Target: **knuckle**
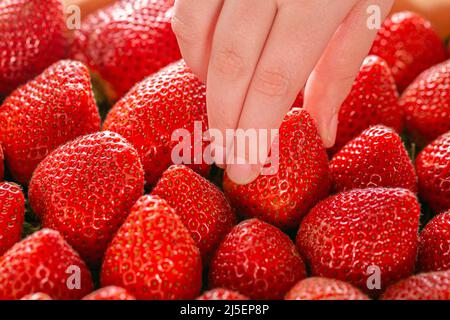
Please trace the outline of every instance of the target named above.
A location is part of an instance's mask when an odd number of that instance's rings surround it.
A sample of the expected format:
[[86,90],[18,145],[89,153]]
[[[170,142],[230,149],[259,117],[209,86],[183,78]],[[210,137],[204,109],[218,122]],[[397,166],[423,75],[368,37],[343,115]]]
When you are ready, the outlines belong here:
[[263,94],[269,97],[280,97],[284,96],[288,93],[290,85],[290,78],[287,73],[276,69],[267,69],[256,72],[253,84],[253,88]]
[[217,72],[220,76],[225,77],[232,80],[236,79],[243,75],[245,71],[245,60],[240,53],[233,49],[227,48],[218,51],[213,57],[211,66],[215,72]]

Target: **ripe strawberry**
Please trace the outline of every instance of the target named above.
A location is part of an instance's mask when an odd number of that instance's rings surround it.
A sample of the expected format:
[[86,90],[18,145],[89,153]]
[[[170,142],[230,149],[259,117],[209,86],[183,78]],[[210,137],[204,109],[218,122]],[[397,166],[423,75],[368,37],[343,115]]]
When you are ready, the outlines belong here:
[[422,73],[405,91],[400,99],[400,103],[405,111],[406,115],[406,125],[408,130],[418,143],[423,144],[432,141],[440,135],[445,133],[450,130],[450,59],[445,62],[435,66]]
[[418,176],[419,186],[419,193],[422,199],[427,202],[434,211],[438,213],[450,209],[450,131],[437,139],[425,148],[418,156],[416,160],[416,171]]
[[313,120],[307,112],[302,109],[292,109],[285,118],[279,133],[279,171],[274,175],[261,175],[253,182],[247,185],[238,185],[233,182],[225,175],[223,183],[225,193],[240,214],[250,217],[256,217],[282,228],[294,228],[298,225],[303,215],[322,198],[328,195],[330,184],[330,179],[327,155],[318,134]]
[[449,300],[450,294],[450,270],[445,271],[423,273],[412,276],[397,283],[389,287],[381,297],[382,300]]
[[426,226],[421,233],[420,240],[420,244],[418,264],[421,271],[431,271],[450,270],[450,211],[446,212],[441,214],[432,219]]
[[34,170],[41,160],[55,148],[82,135],[98,131],[100,127],[100,117],[94,99],[91,87],[89,72],[85,66],[78,62],[67,60],[63,60],[53,65],[36,78],[13,92],[0,107],[0,136],[4,149],[8,167],[16,180],[23,184],[28,184]]
[[233,228],[220,245],[210,265],[209,283],[210,287],[221,287],[237,291],[253,299],[281,299],[288,290],[298,281],[306,277],[305,264],[288,236],[275,227],[257,219],[251,219],[242,222]]
[[57,149],[42,161],[34,173],[29,190],[29,200],[34,211],[42,220],[42,225],[59,231],[90,265],[96,265],[100,262],[108,244],[119,227],[123,223],[135,201],[142,195],[144,186],[144,174],[137,152],[126,140],[116,133],[108,132],[102,132],[81,137]]
[[414,167],[410,159],[407,151],[399,135],[389,128],[379,125],[367,129],[360,135],[345,146],[336,154],[330,163],[332,177],[334,184],[334,189],[339,192],[358,188],[377,187],[396,187],[408,189],[417,193],[417,178],[414,171]]
[[338,194],[324,200],[311,210],[302,222],[297,237],[297,245],[302,256],[306,258],[309,263],[313,275],[337,279],[348,282],[368,292],[367,281],[373,267],[379,268],[382,287],[386,286],[408,276],[413,272],[417,253],[420,206],[415,196],[411,191],[403,189],[369,188],[367,189],[358,189]]
[[40,293],[34,293],[26,295],[19,300],[53,300],[50,296],[44,293],[38,292]]
[[326,278],[314,277],[310,277],[300,281],[286,294],[285,299],[288,300],[368,300],[369,298],[357,288],[348,283],[339,280]]
[[2,41],[0,43],[0,85],[0,95],[6,95],[17,87],[40,73],[51,64],[65,57],[67,44],[65,35],[66,29],[65,20],[62,6],[59,0],[1,0],[0,5],[0,32]]
[[122,287],[139,299],[151,300],[168,299],[193,299],[199,294],[202,283],[202,268],[200,252],[181,220],[167,202],[156,196],[143,196],[137,202],[126,220],[113,239],[105,255],[101,273],[101,282],[103,286],[115,285]]
[[236,218],[234,213],[223,193],[214,185],[190,169],[184,166],[172,166],[164,173],[152,193],[166,200],[179,216],[190,233],[200,250],[206,262],[209,261],[210,256],[223,238],[231,229],[236,222]]
[[221,288],[217,288],[209,291],[204,292],[201,296],[196,299],[197,300],[249,300],[249,298],[235,291],[230,290]]
[[371,53],[379,56],[386,60],[393,72],[399,90],[402,91],[423,71],[436,64],[445,60],[446,54],[444,46],[439,36],[433,29],[430,22],[415,13],[409,12],[399,12],[386,19],[375,40],[372,48]]
[[339,122],[335,146],[329,149],[330,154],[334,154],[347,143],[358,135],[364,130],[374,125],[382,124],[392,128],[397,132],[401,132],[403,127],[403,112],[398,103],[398,94],[392,73],[386,62],[378,56],[369,56],[364,61],[359,73],[356,78],[351,91],[342,105],[339,112]]
[[[135,146],[141,157],[146,175],[146,183],[151,186],[155,184],[162,174],[172,163],[172,150],[179,142],[171,139],[173,133],[177,130],[186,129],[194,137],[194,121],[199,121],[206,132],[207,128],[206,99],[205,86],[192,74],[182,60],[169,66],[138,84],[113,107],[104,124],[104,129],[119,133]],[[209,166],[203,162],[203,154],[187,155],[187,157],[195,161],[194,157],[204,163],[192,167],[203,175],[209,174]],[[194,147],[189,147],[189,152],[194,153]],[[191,146],[196,142],[191,139]]]
[[12,183],[4,182],[0,184],[0,256],[4,254],[7,250],[20,240],[24,220],[25,204],[25,199],[21,189],[18,185]]
[[121,97],[136,83],[170,63],[180,59],[181,57],[176,38],[171,28],[172,7],[175,0],[120,0],[110,6],[100,10],[85,19],[80,30],[75,30],[72,51],[75,58],[84,62],[104,80],[112,90],[112,98]]
[[79,299],[92,291],[93,285],[90,273],[85,264],[80,258],[78,254],[71,248],[57,231],[46,229],[42,229],[16,244],[0,258],[0,299],[19,299],[26,295],[38,292],[44,293],[56,299],[67,299],[72,300]]
[[84,297],[83,300],[136,300],[134,296],[129,293],[124,289],[120,287],[114,286],[108,286],[95,291]]
[[0,183],[3,180],[4,176],[4,155],[2,146],[0,143]]

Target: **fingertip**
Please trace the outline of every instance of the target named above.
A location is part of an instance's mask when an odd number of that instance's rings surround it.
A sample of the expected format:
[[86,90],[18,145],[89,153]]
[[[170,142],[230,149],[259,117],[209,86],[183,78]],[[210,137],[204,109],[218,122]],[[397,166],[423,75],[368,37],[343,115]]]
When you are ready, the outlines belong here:
[[245,163],[241,164],[241,161],[237,161],[237,163],[235,164],[228,165],[226,172],[227,175],[230,180],[239,185],[246,185],[252,182],[257,179],[260,173],[260,167],[257,165]]

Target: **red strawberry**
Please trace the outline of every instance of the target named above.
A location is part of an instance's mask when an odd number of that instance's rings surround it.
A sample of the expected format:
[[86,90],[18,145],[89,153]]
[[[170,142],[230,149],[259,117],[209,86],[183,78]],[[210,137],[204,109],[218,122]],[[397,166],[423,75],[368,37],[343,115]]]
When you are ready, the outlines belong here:
[[235,291],[230,290],[221,288],[217,288],[209,291],[205,292],[199,297],[195,300],[249,300],[249,298]]
[[407,151],[399,135],[389,128],[379,125],[367,129],[359,136],[350,142],[339,151],[334,157],[330,164],[332,177],[334,184],[334,189],[339,192],[358,188],[377,187],[396,187],[408,189],[417,193],[417,178],[414,171],[414,167],[410,159]]
[[391,286],[386,290],[381,299],[386,300],[449,300],[450,296],[450,270],[445,271],[423,273],[412,276]]
[[324,200],[311,210],[302,222],[297,237],[297,245],[302,255],[309,263],[313,275],[337,279],[348,282],[368,292],[367,281],[375,268],[379,268],[382,288],[410,275],[414,269],[417,252],[420,206],[415,196],[411,191],[403,189],[369,188],[367,189],[358,189],[338,194]]
[[79,138],[57,149],[42,161],[34,173],[29,190],[29,200],[34,211],[42,220],[42,225],[59,231],[65,238],[80,254],[90,265],[96,265],[100,262],[108,244],[119,227],[123,223],[135,201],[142,195],[144,186],[144,174],[137,152],[126,140],[116,133],[108,132],[101,132]]
[[156,196],[143,196],[137,202],[126,220],[113,239],[105,255],[101,275],[101,282],[103,286],[115,285],[122,287],[139,299],[153,300],[160,299],[193,299],[199,294],[202,283],[202,268],[200,252],[181,220],[167,202]]
[[[135,146],[139,153],[146,173],[146,183],[153,186],[162,174],[172,163],[172,150],[179,142],[171,139],[173,133],[178,129],[187,129],[193,136],[194,130],[194,120],[202,123],[203,129],[207,131],[206,96],[205,86],[192,74],[183,61],[171,65],[143,81],[137,85],[113,107],[104,124],[104,129],[116,132],[122,135]],[[194,156],[204,164],[194,165],[194,169],[204,175],[209,174],[209,166],[204,163],[202,155],[196,154],[188,158],[195,160]],[[188,149],[193,152],[194,147]]]
[[65,20],[62,6],[59,0],[1,0],[0,5],[0,32],[1,36],[0,49],[0,91],[0,96],[9,93],[21,84],[36,76],[53,63],[65,57],[67,44],[65,35],[66,29]]
[[224,178],[223,187],[233,206],[244,216],[256,217],[282,228],[293,228],[298,225],[303,215],[322,198],[328,195],[330,184],[330,179],[327,155],[318,134],[313,120],[307,112],[302,109],[292,109],[285,118],[279,133],[279,171],[274,175],[261,175],[253,182],[247,185],[237,185],[226,176]]
[[100,10],[85,19],[80,30],[75,31],[72,51],[75,58],[84,62],[96,72],[110,85],[113,91],[112,96],[121,97],[135,84],[168,64],[181,58],[176,38],[171,28],[171,23],[173,0],[120,0],[110,6]]
[[420,245],[418,265],[421,271],[431,271],[450,270],[450,211],[446,212],[441,214],[432,219],[426,226],[421,233],[420,240]]
[[445,60],[446,54],[444,46],[439,36],[433,29],[430,22],[415,13],[409,12],[400,12],[394,14],[384,22],[371,49],[371,53],[379,56],[386,60],[393,72],[399,90],[402,91],[423,71],[436,64]]
[[288,300],[368,300],[369,298],[357,288],[348,283],[338,280],[326,278],[312,277],[300,281],[286,294],[285,299]]
[[2,181],[4,177],[4,155],[2,146],[0,143],[0,181]]
[[253,299],[281,299],[288,290],[298,281],[306,277],[306,271],[303,261],[289,237],[274,226],[256,219],[251,219],[242,222],[236,226],[232,230],[225,238],[217,250],[210,267],[209,282],[210,287],[220,287],[235,290]]
[[426,201],[434,211],[438,213],[450,209],[450,130],[449,132],[441,136],[425,148],[419,155],[416,160],[416,170],[419,182],[419,193],[422,199]]
[[406,90],[401,97],[400,102],[406,113],[406,125],[409,132],[414,136],[415,140],[421,144],[432,141],[440,135],[445,133],[450,130],[450,59],[445,62],[435,66],[422,73]]
[[44,293],[38,292],[40,293],[34,293],[26,295],[19,300],[53,300],[50,296]]
[[179,216],[190,233],[199,248],[202,255],[208,261],[211,254],[223,238],[231,229],[236,221],[235,215],[227,200],[221,191],[214,185],[190,169],[184,166],[172,166],[164,173],[155,188],[153,189],[152,194],[157,195],[166,200]]
[[34,170],[41,160],[55,148],[82,135],[98,131],[100,127],[100,117],[94,99],[91,87],[89,72],[85,66],[78,62],[67,60],[63,60],[49,67],[44,73],[12,93],[0,107],[0,136],[4,149],[8,167],[16,180],[23,184],[28,184]]
[[341,148],[352,139],[359,135],[362,131],[373,125],[377,125],[382,124],[392,128],[397,132],[401,132],[403,127],[403,112],[398,103],[398,94],[392,73],[386,62],[382,59],[376,56],[370,56],[365,59],[358,75],[356,78],[351,91],[342,105],[339,114],[339,122],[335,146],[328,151],[333,154]]
[[26,295],[38,292],[46,294],[55,299],[79,299],[92,291],[93,285],[90,273],[85,264],[80,258],[78,254],[71,248],[57,231],[47,229],[43,229],[33,234],[15,245],[0,258],[0,299],[19,299]]
[[18,185],[11,183],[4,182],[0,184],[0,256],[4,254],[8,249],[21,239],[21,234],[24,220],[25,204],[25,199],[21,189]]
[[134,296],[129,293],[124,289],[120,287],[112,286],[108,286],[95,291],[84,297],[83,300],[136,300]]

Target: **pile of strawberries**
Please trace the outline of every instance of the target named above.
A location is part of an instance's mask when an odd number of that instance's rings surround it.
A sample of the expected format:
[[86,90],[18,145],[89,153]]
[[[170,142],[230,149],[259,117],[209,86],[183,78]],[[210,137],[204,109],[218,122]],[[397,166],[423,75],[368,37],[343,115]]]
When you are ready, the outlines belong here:
[[[249,185],[236,185],[217,168],[194,161],[192,166],[173,165],[170,154],[177,143],[170,138],[177,129],[194,130],[194,121],[200,121],[207,128],[205,86],[193,75],[182,60],[170,23],[173,0],[122,0],[85,18],[79,30],[68,30],[59,0],[4,0],[0,2],[0,93],[4,100],[0,107],[0,179],[17,182],[0,182],[0,299],[92,299],[97,300],[122,299],[450,299],[450,62],[446,48],[427,20],[407,11],[393,15],[384,24],[340,112],[337,145],[328,151],[323,147],[312,118],[301,106],[301,94],[280,128],[280,165],[277,174],[260,177]],[[102,121],[99,110],[109,109],[95,102],[106,99],[114,105]],[[197,158],[193,146],[186,158]]]

